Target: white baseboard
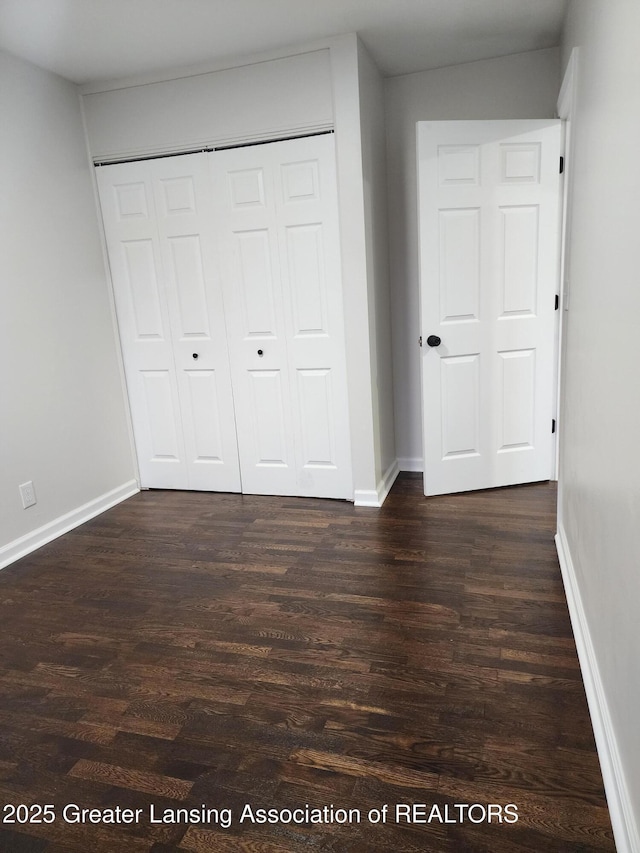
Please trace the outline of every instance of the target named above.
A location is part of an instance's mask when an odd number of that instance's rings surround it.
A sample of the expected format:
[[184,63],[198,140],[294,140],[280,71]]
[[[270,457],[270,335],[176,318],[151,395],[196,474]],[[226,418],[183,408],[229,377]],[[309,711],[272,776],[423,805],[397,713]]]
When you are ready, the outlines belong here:
[[378,483],[377,490],[379,502],[379,506],[382,506],[392,487],[400,471],[397,460],[394,459],[385,473],[380,483]]
[[583,679],[613,828],[616,846],[618,853],[640,853],[640,836],[632,802],[625,779],[614,729],[610,714],[582,601],[574,565],[563,525],[559,524],[555,540]]
[[69,512],[0,548],[0,569],[1,569],[32,552],[56,538],[71,530],[140,491],[136,480],[132,480]]
[[354,494],[354,505],[362,507],[381,507],[398,475],[400,470],[396,459],[391,464],[378,484],[376,490],[356,490]]
[[397,461],[400,471],[413,472],[423,472],[424,469],[422,457],[399,457]]

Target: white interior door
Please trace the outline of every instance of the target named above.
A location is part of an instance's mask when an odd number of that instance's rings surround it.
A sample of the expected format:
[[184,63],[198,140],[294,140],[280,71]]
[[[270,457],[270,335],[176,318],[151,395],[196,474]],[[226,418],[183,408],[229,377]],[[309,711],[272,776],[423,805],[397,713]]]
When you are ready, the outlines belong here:
[[116,304],[142,487],[241,491],[233,403],[221,290],[215,271],[212,243],[213,219],[210,179],[206,155],[195,154],[100,167],[97,175]]
[[352,488],[335,169],[333,136],[320,136],[215,152],[210,155],[216,202],[216,230],[223,278],[243,492],[352,499]]
[[425,495],[433,495],[550,479],[552,469],[552,431],[554,360],[555,300],[558,285],[560,121],[510,121],[418,122],[418,153],[424,474]]

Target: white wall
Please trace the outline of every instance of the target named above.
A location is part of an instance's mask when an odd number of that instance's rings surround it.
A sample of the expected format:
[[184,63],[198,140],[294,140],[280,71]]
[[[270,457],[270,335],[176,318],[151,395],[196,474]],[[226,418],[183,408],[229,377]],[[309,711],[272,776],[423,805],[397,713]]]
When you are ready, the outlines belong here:
[[386,96],[392,316],[396,446],[401,469],[422,471],[421,403],[419,334],[418,259],[415,125],[418,120],[553,118],[560,82],[558,49],[548,49],[391,78],[385,81]]
[[[76,87],[8,54],[0,53],[0,157],[2,164],[0,255],[2,262],[0,292],[0,565],[10,560],[37,530],[132,480],[134,472],[97,219]],[[32,479],[37,497],[37,505],[23,510],[17,485]]]
[[333,119],[329,49],[322,49],[260,62],[246,61],[236,67],[138,85],[127,82],[106,83],[103,91],[86,92],[83,97],[89,145],[94,159],[110,159],[170,151],[270,137],[295,130],[301,132],[332,126]]
[[364,46],[358,42],[358,63],[364,194],[368,291],[369,295],[369,326],[371,338],[371,380],[373,389],[373,407],[376,477],[379,491],[389,487],[390,483],[383,483],[386,474],[391,479],[396,456],[395,449],[390,295],[389,290],[389,254],[388,245],[386,149],[384,98],[384,81]]
[[369,280],[367,274],[367,240],[360,109],[360,97],[358,55],[358,41],[355,35],[346,35],[334,41],[331,48],[332,93],[335,127],[344,310],[352,460],[355,502],[359,505],[378,503],[374,414],[374,390],[371,373],[372,331],[369,325]]
[[617,839],[619,850],[640,850],[640,620],[640,338],[640,219],[638,208],[640,180],[638,92],[640,88],[640,4],[626,0],[572,0],[565,30],[563,58],[566,64],[571,47],[579,47],[576,102],[571,128],[573,189],[568,254],[570,275],[563,372],[563,403],[560,416],[560,535],[584,618],[584,634],[593,651],[592,664],[604,696],[601,711],[610,718],[612,737],[609,745],[621,762],[622,799],[627,805],[626,835],[634,840],[625,845],[621,834]]

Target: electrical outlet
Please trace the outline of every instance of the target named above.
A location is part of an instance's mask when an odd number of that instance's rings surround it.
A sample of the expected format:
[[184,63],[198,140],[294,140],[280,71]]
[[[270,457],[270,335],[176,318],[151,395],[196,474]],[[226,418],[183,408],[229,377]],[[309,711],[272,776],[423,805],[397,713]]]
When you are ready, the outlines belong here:
[[37,500],[36,499],[34,486],[32,480],[19,485],[19,489],[22,501],[23,507],[25,509],[36,504]]

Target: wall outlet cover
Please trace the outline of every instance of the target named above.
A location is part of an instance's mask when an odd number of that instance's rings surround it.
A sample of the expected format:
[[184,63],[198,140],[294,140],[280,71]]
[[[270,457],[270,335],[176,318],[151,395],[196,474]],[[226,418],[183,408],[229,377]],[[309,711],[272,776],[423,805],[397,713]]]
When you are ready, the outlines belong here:
[[22,501],[23,507],[25,509],[36,504],[37,500],[36,499],[34,486],[32,480],[19,485],[19,489]]

